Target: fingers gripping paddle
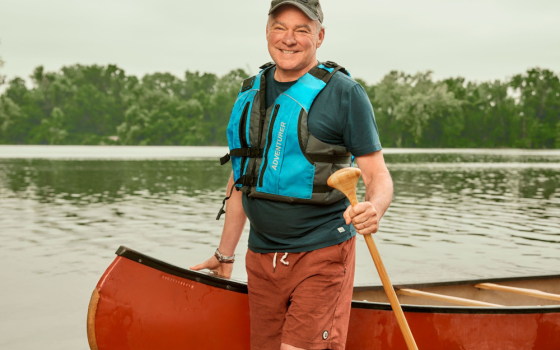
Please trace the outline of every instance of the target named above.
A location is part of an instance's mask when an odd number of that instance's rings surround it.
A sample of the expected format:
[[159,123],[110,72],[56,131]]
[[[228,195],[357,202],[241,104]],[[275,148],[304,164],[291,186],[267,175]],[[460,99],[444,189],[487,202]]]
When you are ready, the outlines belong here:
[[[376,267],[386,293],[396,317],[397,321],[409,350],[418,350],[418,349],[399,302],[391,283],[371,234],[364,235],[367,245]],[[337,189],[343,193],[349,200],[353,207],[358,204],[356,193],[356,185],[362,172],[357,168],[344,168],[331,175],[328,180],[328,185],[333,188]]]

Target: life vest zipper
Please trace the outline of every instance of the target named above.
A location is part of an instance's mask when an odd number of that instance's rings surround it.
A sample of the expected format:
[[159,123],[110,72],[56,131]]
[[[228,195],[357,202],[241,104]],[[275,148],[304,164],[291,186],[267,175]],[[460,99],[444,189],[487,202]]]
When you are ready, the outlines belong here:
[[272,135],[276,118],[277,117],[280,106],[279,104],[275,106],[275,109],[272,116],[269,124],[266,149],[263,155],[264,160],[262,161],[264,162],[260,176],[259,182],[259,186],[262,187],[263,185],[263,180],[268,164],[268,153],[270,149],[272,142]]

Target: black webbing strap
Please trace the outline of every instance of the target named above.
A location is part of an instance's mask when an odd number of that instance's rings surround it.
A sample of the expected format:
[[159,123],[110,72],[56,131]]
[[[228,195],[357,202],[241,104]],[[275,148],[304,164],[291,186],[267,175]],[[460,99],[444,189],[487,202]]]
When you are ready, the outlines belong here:
[[239,178],[236,182],[236,184],[240,184],[244,186],[248,186],[253,187],[257,186],[258,178],[250,175],[243,175],[243,176]]
[[275,63],[271,62],[267,62],[269,63],[266,63],[258,68],[262,70],[265,69],[266,69],[275,65]]
[[245,157],[254,158],[262,158],[264,150],[257,147],[248,147],[246,148],[239,148],[231,150],[229,154],[231,156]]
[[253,158],[262,158],[263,156],[264,150],[256,147],[249,147],[247,148],[240,148],[231,150],[230,153],[226,154],[225,156],[220,158],[220,162],[222,166],[223,165],[230,161],[232,155],[233,156]]
[[350,164],[351,162],[351,156],[343,156],[327,155],[307,154],[308,158],[315,163],[319,162],[320,163],[344,164]]
[[253,86],[255,80],[255,76],[249,78],[245,80],[244,80],[242,85],[241,92],[244,92],[250,90]]
[[325,193],[329,192],[333,190],[334,189],[327,185],[313,185],[313,193]]
[[322,64],[328,68],[333,68],[333,69],[332,73],[325,69],[321,68],[318,66],[313,67],[308,73],[327,84],[337,71],[341,71],[347,75],[349,75],[345,68],[333,62],[329,61],[326,62]]
[[335,62],[331,61],[328,61],[322,64],[329,68],[334,68],[341,67],[337,70],[339,70],[345,74],[349,76],[350,76],[349,72],[346,69]]
[[216,220],[219,220],[222,214],[224,214],[227,212],[223,209],[225,208],[226,201],[230,199],[232,195],[233,191],[235,187],[235,184],[233,184],[230,191],[229,196],[226,197],[223,201],[222,207],[221,208],[216,218]]
[[244,186],[249,186],[254,187],[256,186],[258,181],[258,177],[254,177],[249,175],[244,175],[237,180],[232,187],[229,194],[223,201],[223,203],[221,208],[215,220],[219,220],[222,214],[227,213],[224,209],[227,200],[231,198],[233,191],[234,188],[236,188],[236,185],[240,184]]
[[231,158],[229,153],[227,154],[223,157],[220,158],[220,164],[223,165],[227,163],[228,161],[229,163],[230,158]]
[[319,68],[317,65],[307,72],[311,75],[320,80],[323,80],[324,77],[330,74],[330,72],[322,68]]

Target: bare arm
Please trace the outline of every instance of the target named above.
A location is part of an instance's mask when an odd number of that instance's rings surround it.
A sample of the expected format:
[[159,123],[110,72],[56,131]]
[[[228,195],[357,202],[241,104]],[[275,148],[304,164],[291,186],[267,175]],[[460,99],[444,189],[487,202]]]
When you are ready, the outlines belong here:
[[392,202],[393,190],[393,183],[383,158],[382,151],[379,151],[355,158],[358,166],[362,172],[362,176],[366,189],[365,202],[362,202],[353,208],[349,206],[344,214],[347,223],[348,225],[351,221],[359,234],[369,234],[376,233],[379,228],[379,222]]
[[[228,256],[232,256],[235,252],[236,247],[239,241],[245,225],[247,218],[242,205],[242,192],[238,191],[234,189],[230,198],[226,203],[226,211],[224,224],[220,243],[218,248],[221,254]],[[206,261],[191,268],[193,270],[209,269],[220,276],[230,278],[233,268],[233,264],[218,263],[220,262],[213,256]],[[234,183],[232,174],[229,179],[226,190],[228,196]]]

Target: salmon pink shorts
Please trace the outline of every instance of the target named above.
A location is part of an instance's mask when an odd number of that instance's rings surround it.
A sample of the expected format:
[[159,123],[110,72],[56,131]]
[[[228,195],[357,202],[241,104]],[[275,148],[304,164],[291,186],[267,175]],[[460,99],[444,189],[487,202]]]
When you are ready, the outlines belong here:
[[250,310],[251,350],[279,350],[282,343],[305,349],[326,349],[341,350],[345,349],[351,306],[355,265],[355,236],[343,243],[309,252],[295,253],[255,253],[248,249],[246,260]]

